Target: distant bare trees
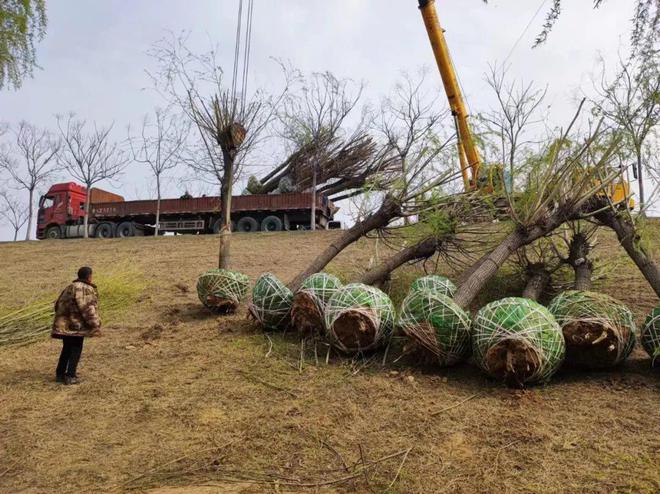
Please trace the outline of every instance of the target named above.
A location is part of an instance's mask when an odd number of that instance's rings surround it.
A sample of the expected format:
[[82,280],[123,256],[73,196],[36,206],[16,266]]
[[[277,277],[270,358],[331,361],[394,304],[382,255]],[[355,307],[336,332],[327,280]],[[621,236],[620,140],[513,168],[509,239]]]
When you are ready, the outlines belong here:
[[50,131],[38,128],[22,120],[16,127],[9,131],[15,136],[12,143],[0,149],[0,169],[5,170],[10,176],[14,186],[18,189],[28,191],[28,209],[27,226],[25,240],[29,240],[33,226],[34,210],[34,194],[36,189],[46,181],[56,171],[57,155],[61,147],[61,142]]
[[91,192],[91,188],[100,181],[113,179],[120,175],[128,163],[128,157],[118,142],[112,140],[110,133],[114,126],[98,127],[95,123],[88,128],[86,120],[77,119],[75,114],[70,114],[66,117],[58,116],[57,123],[62,139],[63,144],[62,149],[58,156],[58,164],[73,177],[83,183],[86,187],[86,196],[84,214],[84,238],[88,238],[89,234],[88,230]]
[[161,189],[163,174],[175,168],[180,162],[182,153],[186,143],[190,129],[190,124],[186,119],[182,119],[181,115],[173,114],[161,109],[156,109],[154,113],[154,120],[150,121],[148,116],[145,116],[138,136],[132,136],[129,126],[129,143],[133,158],[135,162],[148,166],[156,182],[157,201],[155,235],[159,235],[161,197],[162,199]]
[[18,198],[6,191],[0,191],[0,218],[2,218],[13,228],[14,232],[13,240],[17,241],[19,231],[24,226],[28,219],[29,213],[29,208],[27,204],[19,200]]

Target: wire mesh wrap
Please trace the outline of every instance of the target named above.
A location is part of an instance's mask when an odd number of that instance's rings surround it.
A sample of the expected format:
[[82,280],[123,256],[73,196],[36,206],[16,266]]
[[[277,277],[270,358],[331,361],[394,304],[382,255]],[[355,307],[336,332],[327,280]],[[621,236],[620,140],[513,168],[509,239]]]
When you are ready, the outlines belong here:
[[222,269],[211,269],[199,276],[197,283],[197,292],[199,299],[204,306],[215,312],[224,313],[235,311],[238,306],[244,298],[247,292],[249,285],[249,277],[239,272]]
[[402,306],[398,321],[399,326],[408,337],[435,356],[441,366],[452,366],[468,357],[470,350],[470,316],[463,310],[449,297],[432,289],[418,289],[410,292],[404,300]]
[[293,295],[289,289],[271,273],[263,273],[256,281],[252,291],[252,302],[249,308],[250,312],[259,323],[267,330],[276,330],[286,328],[290,321],[290,314]]
[[660,305],[651,312],[645,321],[641,333],[641,342],[643,347],[652,359],[652,365],[656,365],[656,359],[660,360]]
[[483,307],[476,315],[471,326],[473,357],[479,366],[494,378],[505,381],[507,385],[521,387],[528,383],[548,381],[561,365],[565,354],[565,344],[561,329],[552,315],[545,307],[529,299],[510,297],[493,302]]
[[323,334],[325,329],[324,314],[326,306],[331,297],[343,286],[340,280],[335,276],[325,273],[316,273],[307,278],[302,284],[299,290],[294,294],[291,315],[292,324],[301,334]]
[[412,291],[429,289],[437,293],[439,293],[448,297],[453,297],[457,289],[453,282],[449,278],[438,275],[426,275],[428,276],[421,277],[415,280],[411,285],[409,292],[412,293]]
[[566,362],[589,368],[607,368],[618,364],[629,356],[634,346],[636,329],[633,313],[621,302],[605,294],[587,291],[570,290],[557,295],[549,305],[549,310],[555,317],[563,332],[567,347]]
[[391,336],[393,330],[395,318],[395,310],[389,297],[379,289],[360,283],[352,283],[341,288],[331,297],[326,306],[325,315],[326,333],[331,343],[338,349],[346,353],[351,353],[365,351],[376,348]]

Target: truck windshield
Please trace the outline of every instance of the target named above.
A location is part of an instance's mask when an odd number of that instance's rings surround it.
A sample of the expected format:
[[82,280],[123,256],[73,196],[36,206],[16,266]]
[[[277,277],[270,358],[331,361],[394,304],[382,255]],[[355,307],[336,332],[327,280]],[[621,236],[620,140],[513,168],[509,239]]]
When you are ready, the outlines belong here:
[[39,203],[39,207],[45,209],[51,208],[54,204],[54,198],[52,197],[46,196],[42,196]]

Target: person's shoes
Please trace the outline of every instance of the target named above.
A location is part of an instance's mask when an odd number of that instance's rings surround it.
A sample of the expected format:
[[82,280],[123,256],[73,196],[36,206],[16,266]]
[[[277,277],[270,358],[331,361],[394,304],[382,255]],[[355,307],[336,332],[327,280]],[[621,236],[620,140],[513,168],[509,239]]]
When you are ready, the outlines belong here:
[[79,384],[79,381],[77,377],[75,376],[65,376],[64,381],[65,385],[72,385]]
[[56,377],[55,381],[58,383],[65,383],[65,376],[63,375],[56,375]]

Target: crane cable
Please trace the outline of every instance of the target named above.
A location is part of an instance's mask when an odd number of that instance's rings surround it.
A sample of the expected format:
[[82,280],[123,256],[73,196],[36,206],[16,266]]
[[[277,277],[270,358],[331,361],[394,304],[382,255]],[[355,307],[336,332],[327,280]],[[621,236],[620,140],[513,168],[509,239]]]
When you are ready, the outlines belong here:
[[233,73],[231,91],[232,105],[235,100],[236,96],[236,88],[238,73],[238,67],[240,55],[241,32],[242,20],[242,16],[243,0],[239,0],[238,10],[237,25],[235,41],[234,63],[233,68]]
[[547,2],[547,0],[542,0],[542,1],[538,8],[519,37],[510,50],[507,56],[504,60],[503,65],[506,65],[506,63],[510,58],[513,54],[518,45],[529,29]]
[[253,17],[254,0],[248,0],[248,7],[246,24],[244,56],[243,65],[241,100],[242,109],[245,109],[245,102],[247,91],[248,77],[250,60],[251,46],[252,21]]

